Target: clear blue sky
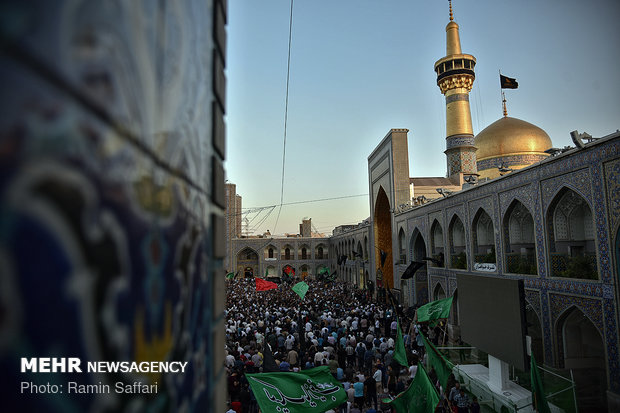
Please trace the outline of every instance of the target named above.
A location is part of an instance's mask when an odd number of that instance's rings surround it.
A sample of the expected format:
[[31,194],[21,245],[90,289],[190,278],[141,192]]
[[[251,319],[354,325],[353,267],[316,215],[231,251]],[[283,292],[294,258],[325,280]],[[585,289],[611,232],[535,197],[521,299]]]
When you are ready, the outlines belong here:
[[[283,203],[368,194],[367,157],[391,128],[409,128],[410,176],[446,176],[445,145],[445,101],[436,84],[433,63],[446,54],[445,27],[449,20],[448,0],[295,0],[294,5],[284,189]],[[463,53],[473,54],[477,60],[475,85],[469,97],[475,134],[502,116],[498,72],[518,79],[519,89],[506,91],[509,115],[533,123],[548,132],[556,148],[571,144],[570,130],[585,131],[598,138],[620,129],[620,83],[617,72],[620,67],[620,0],[453,0],[455,20],[459,25]],[[227,180],[236,184],[245,208],[280,204],[290,0],[230,0],[229,5],[227,77],[228,81],[227,136]],[[334,226],[359,222],[369,216],[368,196],[340,200],[283,206],[274,232],[278,207],[269,216],[249,214],[250,228],[259,233],[269,228],[274,234],[297,233],[302,217],[310,217],[318,230],[330,233]]]

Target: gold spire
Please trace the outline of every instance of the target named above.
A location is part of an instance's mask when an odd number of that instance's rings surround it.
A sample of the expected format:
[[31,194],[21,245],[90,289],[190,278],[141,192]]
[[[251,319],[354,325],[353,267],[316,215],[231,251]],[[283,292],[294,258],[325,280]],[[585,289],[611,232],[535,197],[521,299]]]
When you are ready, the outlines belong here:
[[502,92],[503,113],[503,116],[506,117],[507,117],[507,111],[505,95],[503,91]]
[[453,21],[453,15],[452,6],[452,2],[453,1],[449,0],[449,7],[450,17],[450,21]]

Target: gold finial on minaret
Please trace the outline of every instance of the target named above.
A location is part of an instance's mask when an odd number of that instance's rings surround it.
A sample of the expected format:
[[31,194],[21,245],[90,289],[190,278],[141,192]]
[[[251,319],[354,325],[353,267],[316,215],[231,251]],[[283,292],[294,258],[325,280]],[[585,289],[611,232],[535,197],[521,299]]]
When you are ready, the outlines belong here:
[[450,17],[450,21],[451,21],[455,20],[453,19],[452,2],[453,1],[449,0],[449,9]]
[[507,113],[506,100],[504,92],[502,90],[502,94],[503,112],[503,116],[506,117],[507,117]]

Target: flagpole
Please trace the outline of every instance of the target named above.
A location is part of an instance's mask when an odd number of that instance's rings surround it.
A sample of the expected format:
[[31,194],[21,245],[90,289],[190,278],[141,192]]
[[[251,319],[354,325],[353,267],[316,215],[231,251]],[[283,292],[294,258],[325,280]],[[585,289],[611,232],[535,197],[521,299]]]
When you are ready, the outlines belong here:
[[[502,88],[501,79],[501,69],[498,69],[499,73],[500,81],[500,98],[502,102],[503,107],[505,108],[504,102],[505,100],[504,93]],[[504,112],[504,116],[506,116],[505,111]]]

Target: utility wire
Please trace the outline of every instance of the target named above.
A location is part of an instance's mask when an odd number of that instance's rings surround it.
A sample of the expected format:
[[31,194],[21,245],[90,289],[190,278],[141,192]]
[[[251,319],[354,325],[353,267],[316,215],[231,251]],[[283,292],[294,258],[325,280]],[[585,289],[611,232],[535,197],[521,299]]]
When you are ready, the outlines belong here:
[[336,197],[316,199],[300,201],[291,202],[287,203],[259,207],[255,207],[241,208],[243,209],[247,209],[250,211],[244,211],[235,213],[227,214],[227,216],[231,216],[242,215],[247,213],[260,212],[265,209],[274,208],[280,206],[280,207],[284,206],[302,204],[320,202],[344,199],[358,197],[368,196],[368,194],[359,194],[355,195],[351,195]]
[[290,74],[291,46],[292,40],[292,33],[293,11],[293,0],[291,0],[290,10],[289,27],[288,52],[287,69],[286,91],[285,104],[284,138],[283,149],[282,165],[281,188],[281,193],[280,206],[274,227],[274,234],[276,231],[276,229],[279,219],[283,203],[284,180],[285,174],[286,143],[287,135],[288,109]]

